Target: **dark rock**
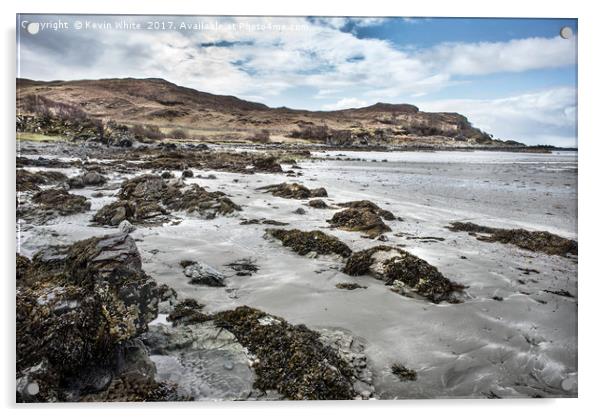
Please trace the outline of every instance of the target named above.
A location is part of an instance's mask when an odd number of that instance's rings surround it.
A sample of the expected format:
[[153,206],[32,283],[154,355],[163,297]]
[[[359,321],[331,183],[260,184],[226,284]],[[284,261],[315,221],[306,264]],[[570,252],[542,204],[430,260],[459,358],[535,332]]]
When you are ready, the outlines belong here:
[[385,220],[392,221],[396,219],[394,215],[389,211],[382,209],[374,203],[368,200],[361,200],[359,201],[354,201],[343,203],[338,204],[339,206],[347,208],[362,209],[367,209],[373,212]]
[[36,203],[40,210],[48,212],[55,212],[61,215],[67,215],[84,212],[90,209],[91,204],[85,197],[71,194],[63,189],[50,189],[46,190],[40,191],[32,197],[32,202]]
[[368,288],[366,286],[362,286],[358,284],[349,282],[342,282],[336,284],[336,288],[341,289],[350,290],[361,289],[359,288],[364,289]]
[[351,249],[345,244],[335,237],[326,234],[320,231],[311,231],[307,232],[296,229],[289,230],[279,229],[267,229],[265,233],[281,241],[283,245],[291,248],[292,250],[301,255],[306,255],[310,253],[323,254],[337,254],[343,257],[347,257],[351,255]]
[[327,204],[327,203],[320,199],[309,200],[308,204],[310,207],[318,209],[325,209],[330,208]]
[[300,207],[293,211],[294,214],[302,215],[305,215],[306,213],[306,211],[302,208]]
[[135,224],[154,224],[164,222],[171,211],[185,211],[189,213],[197,213],[208,219],[214,218],[217,214],[228,215],[243,210],[221,192],[210,192],[195,184],[188,187],[183,187],[178,184],[168,183],[160,176],[144,175],[123,182],[118,196],[120,200],[102,207],[93,218],[94,223],[116,226],[123,220],[127,220]]
[[333,227],[349,231],[358,231],[363,232],[368,238],[375,238],[384,233],[391,231],[391,228],[385,224],[377,213],[367,208],[349,208],[342,211],[335,213],[331,219],[327,220],[331,225]]
[[225,277],[223,274],[212,267],[202,263],[196,262],[185,267],[184,273],[187,277],[191,278],[189,282],[190,284],[201,285],[205,285],[215,287],[224,287],[225,285],[224,281]]
[[90,171],[83,174],[69,179],[68,183],[71,188],[83,188],[87,186],[96,186],[105,184],[107,182],[107,178],[99,173],[94,171]]
[[296,183],[288,184],[290,183],[282,183],[280,184],[271,185],[258,188],[257,190],[268,192],[275,196],[292,199],[305,199],[317,197],[328,197],[327,193],[324,188],[310,189],[300,184]]
[[236,272],[236,275],[241,276],[248,276],[252,275],[258,271],[259,269],[256,264],[255,260],[248,258],[242,258],[244,259],[237,260],[233,262],[226,265],[227,266]]
[[393,364],[391,367],[391,372],[396,376],[402,381],[414,381],[417,379],[417,375],[415,371],[407,368],[404,366],[400,364]]
[[355,253],[348,259],[343,271],[349,275],[358,276],[367,274],[384,281],[386,285],[392,285],[394,291],[401,293],[415,293],[435,303],[443,301],[457,302],[453,292],[460,291],[464,286],[452,282],[441,274],[436,268],[425,261],[401,249],[388,246],[377,246],[372,248]]
[[578,245],[576,241],[564,238],[548,232],[540,231],[528,231],[524,229],[504,229],[482,226],[472,223],[455,222],[450,224],[447,228],[452,231],[457,232],[464,231],[474,235],[479,240],[487,242],[498,242],[508,244],[512,244],[526,250],[545,253],[551,255],[567,256],[568,254],[577,256],[578,250]]
[[66,181],[67,177],[62,173],[55,171],[42,171],[34,173],[23,169],[18,169],[16,172],[16,190],[20,192],[27,191],[39,191],[40,189],[39,185],[44,185],[57,183]]
[[209,315],[202,312],[204,305],[200,304],[195,299],[186,299],[177,304],[167,318],[168,321],[172,322],[174,326],[186,324],[202,323],[211,319]]
[[141,268],[141,260],[133,239],[123,234],[92,238],[77,242],[70,246],[55,247],[36,254],[17,290],[17,329],[16,333],[17,353],[17,379],[30,378],[32,368],[44,363],[44,375],[35,378],[40,381],[54,381],[51,389],[40,384],[40,392],[36,399],[42,401],[69,401],[88,391],[106,386],[106,374],[117,372],[116,365],[119,350],[123,343],[136,337],[145,331],[148,323],[156,317],[157,307],[156,284]]
[[321,342],[319,333],[310,330],[303,325],[294,326],[281,319],[252,308],[244,306],[231,311],[220,312],[213,315],[215,324],[233,333],[241,344],[259,359],[253,366],[257,376],[254,387],[262,391],[277,390],[290,400],[319,400],[350,399],[354,398],[353,381],[353,369],[339,355],[336,351]]
[[184,170],[182,173],[182,177],[185,178],[192,178],[194,176],[194,172],[193,174],[192,170]]
[[31,265],[31,260],[28,258],[17,253],[16,256],[16,279],[17,281],[21,281],[27,274],[28,270]]

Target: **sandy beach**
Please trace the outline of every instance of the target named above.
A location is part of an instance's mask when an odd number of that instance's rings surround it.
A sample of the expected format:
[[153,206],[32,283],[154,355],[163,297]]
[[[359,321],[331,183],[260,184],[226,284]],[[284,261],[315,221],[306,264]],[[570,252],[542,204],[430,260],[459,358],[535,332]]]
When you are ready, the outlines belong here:
[[[248,174],[191,168],[192,176],[183,179],[187,185],[197,184],[209,191],[223,191],[242,211],[209,219],[183,212],[172,213],[173,218],[158,226],[137,225],[130,234],[141,253],[143,270],[158,282],[176,290],[179,299],[191,298],[205,305],[204,311],[212,313],[247,305],[317,331],[340,330],[352,335],[364,346],[375,398],[471,398],[577,396],[577,259],[539,253],[508,244],[482,241],[464,232],[454,232],[445,227],[456,221],[501,228],[550,232],[571,240],[577,237],[577,152],[541,154],[490,152],[358,152],[329,150],[281,166],[284,170],[302,174],[293,178],[277,173]],[[381,244],[398,247],[434,265],[444,276],[465,287],[460,303],[438,303],[396,293],[381,281],[368,276],[350,276],[342,272],[344,261],[339,255],[301,256],[266,235],[265,228],[319,230],[338,238],[355,252]],[[152,171],[142,169],[137,172],[109,172],[107,184],[70,190],[71,194],[84,196],[92,202],[90,211],[55,218],[38,225],[21,219],[16,227],[18,252],[28,257],[50,245],[64,244],[116,232],[116,228],[91,225],[91,219],[100,208],[117,200],[116,195],[123,181]],[[336,204],[357,200],[369,200],[394,214],[395,220],[385,222],[392,230],[379,240],[362,237],[362,233],[332,228],[327,221],[341,208]],[[283,182],[303,184],[309,188],[325,187],[329,196],[322,199],[330,208],[319,209],[308,206],[308,199],[278,198],[257,188]],[[225,275],[225,288],[190,284],[180,263],[187,260],[201,261]],[[165,355],[153,355],[159,379],[182,379],[192,385],[201,382],[201,373],[182,367],[186,377],[174,375],[174,362]],[[61,154],[62,146],[21,142],[24,157],[70,160]],[[416,381],[401,381],[390,372],[392,363],[401,363],[417,372]],[[251,275],[240,276],[227,264],[249,258],[259,270]],[[233,393],[213,387],[198,390],[195,399],[209,399]],[[367,287],[352,290],[338,289],[335,284],[346,282]],[[70,177],[82,172],[77,168],[52,168]],[[160,314],[150,327],[164,326],[166,314]],[[287,224],[274,226],[260,223],[264,219]],[[48,168],[26,167],[32,173]],[[258,218],[259,224],[240,224]],[[171,170],[176,179],[183,171]],[[229,374],[221,368],[210,372]]]

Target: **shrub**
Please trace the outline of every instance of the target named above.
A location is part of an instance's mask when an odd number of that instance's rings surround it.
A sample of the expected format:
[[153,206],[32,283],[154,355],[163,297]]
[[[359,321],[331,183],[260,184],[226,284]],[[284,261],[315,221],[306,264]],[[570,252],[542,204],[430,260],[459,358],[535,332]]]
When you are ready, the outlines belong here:
[[147,126],[139,125],[135,125],[131,127],[131,131],[136,138],[140,139],[147,138],[145,139],[159,140],[165,138],[165,136],[157,126],[151,125],[145,125]]
[[260,130],[262,131],[257,132],[252,136],[248,138],[250,140],[254,142],[263,143],[268,143],[270,140],[270,134],[269,130],[265,129]]
[[169,134],[170,137],[176,139],[186,139],[188,138],[188,134],[184,129],[178,128],[177,129],[173,129]]
[[290,137],[312,140],[326,140],[329,135],[329,131],[328,126],[324,125],[319,126],[309,125],[304,125],[299,128],[299,130],[295,130],[290,133]]

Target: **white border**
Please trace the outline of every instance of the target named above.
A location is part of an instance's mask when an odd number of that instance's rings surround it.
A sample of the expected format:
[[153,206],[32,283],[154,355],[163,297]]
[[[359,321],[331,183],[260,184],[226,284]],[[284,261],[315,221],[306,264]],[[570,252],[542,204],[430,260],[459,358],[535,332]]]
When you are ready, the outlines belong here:
[[[601,186],[602,176],[599,168],[602,156],[600,128],[601,93],[599,77],[602,72],[600,57],[601,23],[593,2],[565,1],[528,2],[524,0],[505,0],[494,2],[461,0],[447,1],[422,0],[415,2],[398,2],[375,0],[354,4],[349,1],[304,0],[296,2],[251,0],[200,2],[181,0],[156,1],[130,0],[105,0],[95,3],[66,1],[21,0],[1,3],[3,62],[2,68],[4,88],[1,101],[3,161],[2,249],[4,312],[0,395],[6,414],[80,416],[128,415],[163,416],[174,411],[179,415],[232,415],[248,417],[277,415],[302,416],[327,413],[348,416],[365,416],[369,413],[383,415],[429,415],[496,416],[521,415],[572,416],[593,414],[600,406],[597,400],[600,383],[601,362],[600,311],[598,307],[602,278],[596,261],[602,258],[599,253]],[[16,12],[45,13],[213,14],[262,15],[405,16],[496,17],[559,17],[579,19],[579,291],[579,399],[555,400],[447,400],[297,403],[211,403],[175,404],[127,404],[28,406],[14,406],[14,280],[14,171],[15,143],[14,139],[15,55],[15,16]]]

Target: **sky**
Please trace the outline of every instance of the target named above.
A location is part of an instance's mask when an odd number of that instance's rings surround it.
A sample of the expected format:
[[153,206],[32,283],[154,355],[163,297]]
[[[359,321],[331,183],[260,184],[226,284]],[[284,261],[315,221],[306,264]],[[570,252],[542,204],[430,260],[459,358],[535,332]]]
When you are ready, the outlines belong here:
[[[414,104],[424,111],[462,112],[476,126],[498,138],[527,143],[577,147],[577,19],[523,19],[332,17],[294,17],[42,15],[17,15],[17,73],[19,77],[41,80],[64,80],[124,77],[145,78],[162,78],[180,85],[215,94],[232,95],[271,106],[315,110],[330,110],[368,106],[377,102]],[[566,39],[559,35],[562,27],[570,27],[572,34]]]

